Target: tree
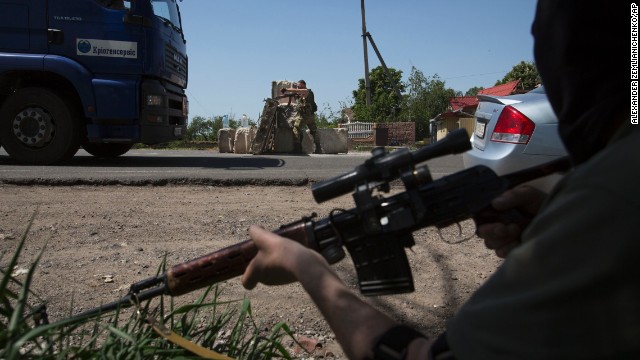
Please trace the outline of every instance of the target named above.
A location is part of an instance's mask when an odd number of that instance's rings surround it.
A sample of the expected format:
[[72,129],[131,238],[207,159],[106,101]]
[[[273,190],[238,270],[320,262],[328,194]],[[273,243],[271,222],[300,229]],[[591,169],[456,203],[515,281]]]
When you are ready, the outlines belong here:
[[481,87],[475,86],[466,91],[468,92],[466,92],[464,95],[465,96],[475,96],[480,92],[478,91],[484,90],[484,87]]
[[212,141],[213,140],[217,141],[217,138],[219,130],[223,128],[223,117],[221,116],[215,116],[212,121],[211,132],[211,136],[213,137]]
[[408,92],[403,103],[402,120],[407,121],[412,121],[416,123],[416,137],[421,139],[429,136],[429,120],[434,118],[439,114],[445,111],[449,105],[449,99],[457,95],[456,91],[450,88],[446,88],[445,83],[437,74],[430,78],[425,76],[422,72],[413,66],[406,85]]
[[319,128],[333,128],[337,127],[340,120],[339,116],[337,116],[335,111],[331,107],[329,103],[324,103],[322,109],[316,113],[316,126]]
[[316,113],[316,124],[318,128],[335,128],[339,126],[339,124],[346,123],[347,119],[345,113],[346,109],[351,109],[352,103],[347,100],[342,101],[338,101],[339,109],[335,110],[329,103],[323,103],[321,110]]
[[[365,79],[358,79],[358,89],[353,92],[354,103],[353,108],[354,118],[358,121],[381,122],[388,122],[396,120],[400,113],[401,98],[399,98],[394,88],[382,66],[378,66],[370,72],[371,100],[371,106],[367,108],[366,101]],[[404,92],[404,85],[401,81],[403,72],[392,68],[388,68],[390,75],[400,92]]]
[[187,129],[187,139],[192,140],[202,140],[207,141],[210,139],[213,132],[213,121],[207,119],[202,116],[194,116],[190,122]]
[[526,91],[530,90],[534,88],[539,84],[540,84],[541,80],[536,67],[533,62],[528,62],[522,61],[516,65],[506,74],[502,80],[498,80],[495,85],[499,85],[504,84],[508,82],[516,80],[521,80],[518,86],[521,90]]

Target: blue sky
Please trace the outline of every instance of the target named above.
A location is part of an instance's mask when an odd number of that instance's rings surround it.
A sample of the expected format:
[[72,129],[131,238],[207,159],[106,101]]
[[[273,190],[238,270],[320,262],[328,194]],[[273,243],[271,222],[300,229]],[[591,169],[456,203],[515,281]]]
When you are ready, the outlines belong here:
[[[356,89],[360,78],[364,78],[364,63],[360,0],[184,0],[180,4],[189,60],[189,82],[187,92],[190,99],[190,118],[198,115],[207,117],[231,114],[238,120],[244,113],[251,119],[257,119],[270,92],[272,80],[306,80],[308,87],[313,89],[321,112],[328,105],[336,112],[342,103],[352,104],[352,91]],[[445,82],[447,87],[464,92],[474,86],[490,87],[520,61],[533,61],[533,41],[530,30],[535,11],[536,0],[493,0],[489,1],[453,0],[365,0],[366,24],[388,67],[403,71],[404,81],[414,66],[430,77],[437,73]],[[373,50],[369,45],[369,69],[381,65]]]

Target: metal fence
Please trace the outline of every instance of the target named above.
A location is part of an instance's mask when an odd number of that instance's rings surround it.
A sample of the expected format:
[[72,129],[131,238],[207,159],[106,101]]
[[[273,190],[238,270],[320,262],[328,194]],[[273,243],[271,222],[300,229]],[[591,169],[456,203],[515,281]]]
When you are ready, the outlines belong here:
[[348,132],[348,138],[353,139],[361,139],[368,138],[373,136],[373,123],[361,122],[351,122],[353,123],[343,124],[340,126],[347,128]]

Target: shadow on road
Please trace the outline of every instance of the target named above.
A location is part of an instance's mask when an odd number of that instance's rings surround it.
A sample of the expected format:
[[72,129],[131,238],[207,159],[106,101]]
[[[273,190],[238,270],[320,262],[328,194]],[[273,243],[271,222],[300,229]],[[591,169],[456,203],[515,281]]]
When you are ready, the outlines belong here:
[[[55,166],[82,167],[103,167],[148,168],[203,168],[237,170],[251,170],[269,168],[276,168],[283,167],[286,163],[284,159],[278,158],[256,157],[251,156],[243,157],[189,156],[163,157],[128,155],[115,158],[99,158],[89,155],[76,155],[71,160]],[[0,155],[0,165],[22,165],[5,155]]]

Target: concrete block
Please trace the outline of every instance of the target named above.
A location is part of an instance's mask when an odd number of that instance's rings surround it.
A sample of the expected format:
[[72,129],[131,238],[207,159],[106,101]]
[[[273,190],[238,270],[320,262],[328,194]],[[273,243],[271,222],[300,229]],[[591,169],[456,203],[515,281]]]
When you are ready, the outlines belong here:
[[255,129],[252,127],[243,127],[237,129],[235,134],[234,147],[233,152],[237,154],[244,154],[251,153],[251,146],[252,142],[255,137]]
[[291,153],[293,150],[293,132],[291,128],[276,128],[274,151],[277,153]]
[[346,128],[337,128],[335,129],[318,129],[318,135],[320,138],[321,147],[324,154],[329,154],[348,153],[348,132]]
[[235,129],[229,128],[223,128],[218,131],[218,145],[220,153],[229,153],[233,152],[235,135]]
[[307,129],[303,134],[302,142],[301,143],[303,151],[305,154],[313,153],[315,149],[315,144],[310,134]]
[[[347,129],[318,129],[318,133],[322,150],[324,154],[329,154],[348,153],[348,134]],[[275,147],[275,152],[280,153],[289,153],[293,151],[293,133],[292,129],[286,128],[276,128]],[[308,130],[306,130],[303,136],[302,145],[303,152],[308,154],[315,152],[315,143]]]

